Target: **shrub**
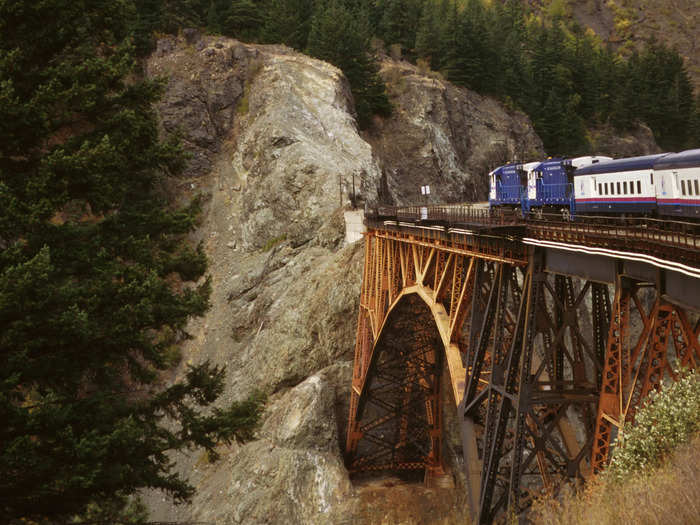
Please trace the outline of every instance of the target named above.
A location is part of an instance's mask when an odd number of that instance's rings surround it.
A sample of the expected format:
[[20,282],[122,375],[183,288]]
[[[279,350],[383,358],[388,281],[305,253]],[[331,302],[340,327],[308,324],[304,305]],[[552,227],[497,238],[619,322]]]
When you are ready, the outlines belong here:
[[690,440],[692,436],[700,430],[700,378],[696,372],[680,372],[679,380],[665,387],[660,393],[653,392],[645,405],[638,411],[635,423],[629,431],[618,442],[610,465],[605,474],[609,479],[619,481],[633,473],[658,467],[662,462],[677,446]]

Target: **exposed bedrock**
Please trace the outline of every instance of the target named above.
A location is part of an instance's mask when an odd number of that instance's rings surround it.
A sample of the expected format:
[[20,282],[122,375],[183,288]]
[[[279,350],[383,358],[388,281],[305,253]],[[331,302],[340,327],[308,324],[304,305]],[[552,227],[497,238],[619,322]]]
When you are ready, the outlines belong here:
[[186,365],[207,359],[227,366],[226,388],[221,403],[244,398],[256,388],[271,396],[255,441],[221,448],[221,461],[211,464],[199,450],[172,458],[198,491],[190,505],[176,506],[159,493],[145,494],[153,520],[223,523],[464,523],[465,510],[455,489],[431,489],[384,480],[361,486],[351,485],[342,457],[363,259],[363,242],[345,245],[343,211],[348,208],[354,180],[357,202],[377,203],[382,191],[393,202],[410,202],[415,184],[431,184],[439,198],[452,201],[466,198],[485,187],[484,166],[508,156],[542,150],[525,116],[511,114],[497,103],[424,75],[407,64],[385,63],[382,74],[394,68],[401,71],[405,90],[392,96],[396,112],[363,137],[357,130],[349,87],[338,68],[279,46],[248,45],[222,37],[202,37],[190,30],[184,38],[163,38],[147,64],[148,75],[168,78],[164,97],[158,108],[164,133],[179,133],[191,157],[188,170],[170,190],[175,198],[185,199],[201,193],[204,205],[201,222],[192,239],[202,243],[208,256],[213,287],[209,312],[189,325],[192,339],[183,343],[181,375]]
[[[401,204],[424,202],[442,203],[480,201],[486,200],[488,191],[487,173],[493,168],[514,160],[534,160],[543,156],[542,142],[535,133],[527,116],[521,112],[509,110],[493,99],[456,86],[443,80],[438,73],[424,71],[406,62],[387,59],[382,60],[380,73],[386,84],[394,110],[389,119],[375,119],[375,127],[367,136],[382,170],[384,186],[380,190],[385,200]],[[430,185],[430,197],[423,201],[420,188],[425,185]]]

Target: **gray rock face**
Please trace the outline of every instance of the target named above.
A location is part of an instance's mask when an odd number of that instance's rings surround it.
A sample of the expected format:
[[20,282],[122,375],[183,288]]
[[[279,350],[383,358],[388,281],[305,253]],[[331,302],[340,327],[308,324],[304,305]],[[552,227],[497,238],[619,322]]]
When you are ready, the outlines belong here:
[[604,127],[592,130],[590,134],[594,151],[600,155],[607,155],[616,158],[620,158],[655,154],[662,151],[655,141],[652,131],[648,126],[640,123],[636,125],[636,128],[629,132],[624,134],[618,132],[609,127]]
[[[423,76],[409,66],[392,64],[407,71],[407,92],[395,97],[396,113],[363,140],[356,128],[352,99],[345,79],[336,68],[279,46],[256,46],[188,31],[180,38],[162,39],[146,67],[150,76],[168,76],[166,93],[158,108],[164,133],[179,132],[192,157],[188,171],[172,191],[179,199],[202,193],[205,203],[201,224],[192,241],[202,242],[210,261],[209,271],[213,284],[210,312],[187,327],[193,337],[183,345],[183,365],[175,374],[184,374],[184,364],[206,360],[227,365],[227,383],[221,404],[247,397],[256,388],[270,395],[263,422],[253,442],[221,448],[222,460],[212,465],[201,452],[174,456],[177,467],[198,490],[190,505],[176,507],[160,494],[146,493],[152,520],[224,523],[375,523],[391,515],[390,523],[463,523],[464,507],[456,491],[401,484],[352,486],[342,460],[363,257],[362,241],[343,247],[344,231],[343,210],[348,207],[353,180],[360,201],[377,202],[384,191],[396,202],[408,202],[423,170],[436,180],[437,198],[453,200],[487,175],[480,166],[499,154],[513,154],[541,147],[523,116],[510,117],[497,103]],[[394,155],[396,143],[407,157]]]
[[482,201],[487,198],[488,186],[487,174],[492,169],[509,161],[543,158],[542,142],[534,132],[528,118],[520,112],[509,112],[495,100],[457,87],[443,80],[435,73],[422,72],[411,64],[386,59],[382,62],[380,73],[386,83],[394,109],[392,116],[385,120],[376,119],[376,128],[366,136],[381,164],[384,187],[383,200],[403,205],[424,202],[420,189],[423,185],[430,185],[431,195],[427,202],[442,203],[473,201]]

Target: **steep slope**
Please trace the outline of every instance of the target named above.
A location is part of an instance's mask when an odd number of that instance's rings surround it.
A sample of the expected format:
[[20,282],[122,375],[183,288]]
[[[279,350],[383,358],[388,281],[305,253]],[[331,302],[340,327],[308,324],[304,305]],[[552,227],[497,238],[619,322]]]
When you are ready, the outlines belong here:
[[[465,198],[458,188],[483,186],[483,164],[493,153],[494,145],[504,144],[503,156],[525,151],[537,152],[541,145],[523,115],[512,116],[496,103],[426,77],[411,68],[395,114],[367,137],[376,150],[357,132],[348,85],[338,69],[280,46],[252,46],[187,30],[182,38],[163,38],[147,65],[148,75],[168,77],[165,96],[159,108],[164,133],[179,133],[192,156],[189,170],[173,193],[184,198],[200,192],[204,198],[203,220],[195,236],[209,256],[213,290],[209,314],[188,326],[193,338],[183,344],[181,374],[186,364],[208,359],[227,366],[227,386],[222,401],[241,399],[257,388],[270,395],[260,430],[252,443],[221,447],[222,460],[211,465],[204,454],[181,455],[173,459],[199,491],[190,505],[177,507],[157,492],[145,495],[154,520],[191,520],[218,523],[376,523],[385,515],[393,523],[464,523],[465,510],[459,490],[421,487],[389,481],[353,487],[343,466],[342,455],[363,257],[362,242],[343,247],[344,227],[342,210],[348,208],[354,181],[357,202],[377,203],[380,190],[395,202],[409,202],[412,193],[401,188],[414,185],[427,161],[450,166],[435,173],[440,198]],[[379,145],[384,138],[387,144],[423,145],[425,149],[400,159]],[[388,178],[382,175],[401,166],[407,169]]]
[[700,3],[696,0],[524,0],[524,2],[538,9],[570,15],[583,26],[591,29],[605,41],[628,52],[652,38],[676,48],[686,61],[687,68],[697,91],[700,87],[700,48],[696,42],[697,28],[700,21]]

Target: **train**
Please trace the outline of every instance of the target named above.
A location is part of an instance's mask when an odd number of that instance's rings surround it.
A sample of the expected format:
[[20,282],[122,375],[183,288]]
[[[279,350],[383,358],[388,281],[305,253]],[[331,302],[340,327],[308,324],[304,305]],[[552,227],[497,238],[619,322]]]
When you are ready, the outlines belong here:
[[690,219],[694,222],[700,221],[700,148],[677,153],[673,152],[619,159],[603,156],[588,156],[572,158],[554,158],[528,163],[512,163],[496,168],[489,173],[489,208],[493,211],[511,209],[521,213],[525,217],[543,217],[545,213],[557,213],[567,220],[573,220],[577,216],[635,216]]

